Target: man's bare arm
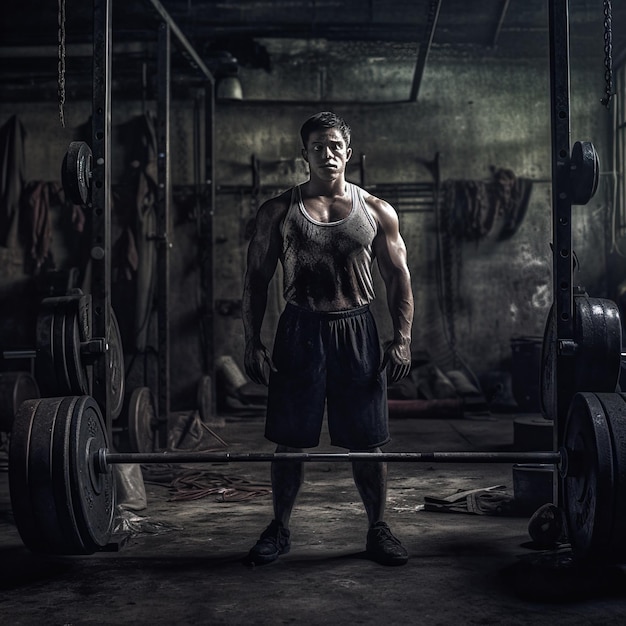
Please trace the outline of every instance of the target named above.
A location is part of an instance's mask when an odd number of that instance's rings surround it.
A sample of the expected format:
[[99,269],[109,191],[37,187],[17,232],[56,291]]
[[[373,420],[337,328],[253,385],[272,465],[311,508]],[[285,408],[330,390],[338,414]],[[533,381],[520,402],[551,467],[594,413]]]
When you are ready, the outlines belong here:
[[414,310],[414,303],[408,266],[406,247],[399,230],[399,221],[396,211],[386,202],[370,195],[368,202],[377,218],[379,230],[374,242],[374,250],[376,254],[381,275],[387,289],[387,300],[394,330],[393,342],[386,350],[384,358],[390,368],[390,381],[395,382],[407,376],[410,370],[411,360],[410,342]]
[[282,196],[262,204],[257,214],[254,232],[248,248],[247,261],[247,269],[244,281],[242,304],[242,315],[245,338],[245,368],[247,373],[254,382],[261,384],[268,384],[267,364],[271,370],[273,366],[269,352],[261,340],[261,329],[266,310],[269,284],[275,272],[281,249],[280,223],[287,207]]

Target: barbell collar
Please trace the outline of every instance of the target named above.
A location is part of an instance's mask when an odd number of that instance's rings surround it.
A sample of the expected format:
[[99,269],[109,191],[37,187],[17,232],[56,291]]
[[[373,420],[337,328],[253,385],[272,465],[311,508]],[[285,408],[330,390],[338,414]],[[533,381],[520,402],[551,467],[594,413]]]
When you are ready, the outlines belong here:
[[562,452],[395,452],[373,453],[364,452],[326,453],[287,452],[283,453],[176,452],[114,453],[100,448],[95,454],[95,464],[97,471],[108,472],[111,464],[200,463],[281,462],[350,462],[357,461],[380,462],[421,462],[444,463],[528,463],[561,465]]
[[579,345],[576,341],[569,339],[559,339],[558,342],[558,351],[560,356],[568,357],[572,356],[576,356],[579,351]]

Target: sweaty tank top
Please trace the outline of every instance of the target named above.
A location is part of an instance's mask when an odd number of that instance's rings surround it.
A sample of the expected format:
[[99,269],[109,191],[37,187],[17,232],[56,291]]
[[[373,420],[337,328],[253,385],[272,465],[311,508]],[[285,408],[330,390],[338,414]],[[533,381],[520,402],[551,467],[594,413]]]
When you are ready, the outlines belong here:
[[287,302],[306,309],[318,311],[337,311],[355,308],[368,304],[375,298],[372,276],[372,243],[377,232],[377,227],[365,204],[363,190],[350,183],[346,183],[351,196],[352,207],[350,213],[342,220],[326,223],[315,220],[308,214],[303,204],[300,186],[294,187],[289,208],[281,227],[283,242],[281,259],[284,271],[283,293]]

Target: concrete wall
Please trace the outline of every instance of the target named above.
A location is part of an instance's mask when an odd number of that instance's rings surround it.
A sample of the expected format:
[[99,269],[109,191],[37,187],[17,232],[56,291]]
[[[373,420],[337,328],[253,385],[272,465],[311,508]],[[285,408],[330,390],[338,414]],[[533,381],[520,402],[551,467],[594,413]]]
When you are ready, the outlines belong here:
[[[509,367],[512,336],[541,336],[552,297],[551,214],[551,159],[549,70],[547,44],[545,58],[530,60],[503,58],[492,52],[477,57],[435,53],[430,57],[417,103],[403,102],[409,95],[412,65],[409,60],[373,71],[372,64],[362,59],[323,68],[326,85],[309,77],[302,67],[294,68],[293,81],[303,85],[303,99],[312,98],[313,102],[260,101],[262,93],[282,94],[277,76],[243,73],[245,95],[258,101],[224,104],[218,107],[217,142],[221,182],[250,184],[249,156],[253,153],[261,160],[261,182],[272,186],[282,181],[285,187],[305,179],[304,163],[299,157],[298,125],[310,114],[330,107],[348,120],[353,130],[354,161],[363,152],[366,156],[367,184],[432,180],[423,163],[441,153],[441,179],[487,180],[491,167],[512,169],[516,176],[534,180],[528,211],[514,237],[499,241],[495,233],[479,241],[460,243],[455,249],[459,273],[454,295],[454,318],[459,356],[477,373]],[[416,305],[413,348],[427,351],[442,366],[451,366],[451,350],[445,335],[437,286],[437,231],[434,213],[408,213],[400,215],[401,229],[407,245]],[[593,141],[603,165],[609,163],[609,113],[598,103],[603,91],[601,57],[576,52],[572,49],[572,140]],[[609,177],[603,176],[598,192],[587,207],[574,207],[573,229],[575,249],[582,268],[577,280],[595,296],[606,296],[605,245],[610,193]],[[245,251],[244,225],[253,210],[247,197],[237,202],[219,195],[216,213],[216,232],[224,243],[216,245],[218,282],[221,298],[241,290]],[[243,347],[239,320],[217,316],[218,350],[241,358]],[[268,342],[281,305],[279,284],[273,286],[267,318]],[[390,331],[381,285],[376,310],[386,339]],[[359,181],[358,167],[353,163],[349,178]],[[296,98],[292,83],[284,98]],[[232,216],[242,216],[237,225]]]
[[[378,59],[369,46],[367,55],[357,47],[334,47],[324,42],[265,42],[274,56],[274,71],[243,69],[244,101],[218,103],[216,125],[217,202],[215,212],[215,297],[218,302],[215,325],[216,354],[230,354],[243,367],[243,338],[239,310],[249,225],[259,203],[277,191],[307,179],[298,134],[302,121],[316,111],[332,108],[352,125],[354,155],[348,178],[359,183],[358,155],[366,154],[367,184],[432,180],[424,164],[440,152],[442,180],[488,180],[491,167],[511,169],[516,176],[534,180],[527,214],[513,237],[499,241],[497,232],[478,241],[462,243],[455,247],[456,266],[453,319],[459,356],[477,373],[509,367],[512,336],[541,336],[551,299],[551,151],[548,50],[531,60],[499,55],[497,50],[472,50],[460,55],[437,49],[430,56],[417,103],[407,102],[416,56],[405,51],[392,61]],[[199,261],[203,246],[198,240],[193,211],[183,200],[177,203],[174,217],[172,287],[173,409],[194,406],[194,385],[202,374],[202,340],[199,329]],[[426,351],[444,367],[451,365],[451,350],[445,336],[437,285],[437,217],[432,213],[401,213],[401,229],[407,245],[416,305],[413,348]],[[56,102],[0,103],[0,125],[16,112],[27,129],[26,179],[58,180],[64,150],[90,115],[90,103],[69,101],[66,105],[67,129],[60,128]],[[572,140],[593,140],[605,171],[610,160],[610,114],[598,104],[604,90],[602,45],[592,51],[576,46],[575,33],[572,48]],[[606,296],[606,246],[609,218],[610,178],[603,175],[598,193],[588,206],[574,208],[574,245],[581,264],[580,280],[594,296]],[[173,184],[190,184],[193,180],[193,101],[174,99],[172,115]],[[114,94],[114,182],[119,180],[128,166],[124,149],[126,123],[141,113],[141,104]],[[3,254],[2,289],[28,278],[21,274],[19,255],[5,249]],[[265,336],[269,344],[282,303],[279,275],[270,295]],[[252,154],[260,160],[261,190],[257,198],[249,196]],[[383,289],[380,284],[376,310],[384,340],[390,335]],[[61,234],[53,234],[59,266],[71,261],[64,256]]]

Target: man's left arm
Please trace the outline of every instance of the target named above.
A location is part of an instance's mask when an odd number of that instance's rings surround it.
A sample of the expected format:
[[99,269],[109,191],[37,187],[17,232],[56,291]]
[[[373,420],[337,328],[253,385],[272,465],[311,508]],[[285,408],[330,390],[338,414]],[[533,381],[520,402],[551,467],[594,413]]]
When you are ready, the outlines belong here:
[[408,266],[406,246],[400,233],[398,216],[393,207],[383,200],[370,196],[367,201],[377,219],[379,231],[374,241],[374,248],[380,272],[386,287],[388,305],[392,320],[394,332],[393,341],[386,349],[384,359],[389,368],[389,382],[396,382],[409,374],[411,363],[411,332],[414,310],[414,303]]

